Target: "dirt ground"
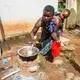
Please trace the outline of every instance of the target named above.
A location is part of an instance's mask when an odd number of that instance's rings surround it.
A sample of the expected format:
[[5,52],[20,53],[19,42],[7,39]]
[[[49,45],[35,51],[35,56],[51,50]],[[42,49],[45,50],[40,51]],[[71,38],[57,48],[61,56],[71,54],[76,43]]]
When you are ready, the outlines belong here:
[[69,44],[74,45],[75,48],[74,53],[76,56],[76,61],[78,61],[80,65],[80,36],[77,36],[73,35],[75,34],[71,35],[67,32],[65,31],[63,34],[63,36],[69,39],[70,39],[70,40]]
[[[75,69],[74,68],[68,61],[67,63],[65,58],[62,58],[62,59],[64,63],[65,64],[61,67],[63,68],[58,68],[61,66],[58,67],[52,63],[50,62],[45,62],[44,65],[46,67],[42,68],[45,70],[43,70],[45,73],[46,77],[47,78],[43,80],[65,80],[65,72],[66,74],[65,70],[67,70],[67,72],[73,72],[77,77],[79,75],[80,76],[78,71]],[[20,63],[18,61],[19,57],[17,55],[17,50],[23,46],[25,45],[23,44],[19,45],[21,44],[16,45],[18,44],[13,44],[15,45],[10,45],[11,49],[10,51],[4,51],[4,55],[2,56],[7,56],[7,54],[11,54],[12,56],[12,60],[11,60],[7,63],[6,64],[2,64],[1,60],[0,62],[0,68],[5,67],[3,68],[8,67],[18,67]],[[74,51],[76,55],[76,59],[79,60],[80,60],[80,38],[71,36],[69,34],[67,31],[65,31],[62,36],[66,37],[66,38],[70,39],[70,44],[76,45],[75,46],[75,51]],[[24,75],[30,75],[28,74],[32,75],[36,73],[30,74],[32,73],[27,72],[26,67],[25,69],[22,65],[21,69],[21,73]],[[6,70],[2,71],[0,71],[0,80],[1,80],[2,75],[3,77],[3,72],[6,72]],[[20,27],[17,26],[17,23],[16,25],[20,32],[22,29],[21,28],[23,25]],[[17,32],[15,29],[17,28],[16,27],[12,28],[9,28],[16,31]],[[24,29],[25,30],[26,30],[26,25]],[[6,29],[5,32],[7,30],[7,26],[5,29]],[[30,31],[30,27],[27,27],[29,29]],[[8,32],[5,33],[10,34]],[[39,79],[42,80],[44,79]]]

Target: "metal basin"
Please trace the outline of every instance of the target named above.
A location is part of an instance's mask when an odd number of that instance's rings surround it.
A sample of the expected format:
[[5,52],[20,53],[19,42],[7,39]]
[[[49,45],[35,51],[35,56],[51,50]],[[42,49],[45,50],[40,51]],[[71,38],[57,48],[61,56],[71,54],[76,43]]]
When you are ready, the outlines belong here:
[[36,59],[38,55],[39,51],[39,49],[35,47],[31,46],[25,46],[23,47],[18,50],[18,54],[20,58],[24,61],[32,61]]

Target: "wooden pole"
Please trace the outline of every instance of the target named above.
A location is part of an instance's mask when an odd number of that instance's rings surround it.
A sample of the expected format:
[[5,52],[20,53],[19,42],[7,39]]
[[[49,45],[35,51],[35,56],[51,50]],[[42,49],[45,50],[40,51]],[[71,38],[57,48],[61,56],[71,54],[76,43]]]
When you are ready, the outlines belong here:
[[0,19],[0,28],[2,37],[2,41],[5,42],[5,35],[2,23],[1,18]]
[[1,46],[1,51],[2,53],[2,48],[5,49],[9,50],[10,48],[5,39],[5,35],[2,23],[1,18],[0,16],[0,28],[2,39],[1,44],[0,48]]

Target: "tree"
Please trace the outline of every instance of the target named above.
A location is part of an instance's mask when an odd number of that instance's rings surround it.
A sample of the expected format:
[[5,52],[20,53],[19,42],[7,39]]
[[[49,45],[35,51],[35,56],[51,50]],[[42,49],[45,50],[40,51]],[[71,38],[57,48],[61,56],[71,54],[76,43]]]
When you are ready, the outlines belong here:
[[66,0],[59,0],[58,3],[58,11],[60,11],[60,12],[65,8],[66,4]]

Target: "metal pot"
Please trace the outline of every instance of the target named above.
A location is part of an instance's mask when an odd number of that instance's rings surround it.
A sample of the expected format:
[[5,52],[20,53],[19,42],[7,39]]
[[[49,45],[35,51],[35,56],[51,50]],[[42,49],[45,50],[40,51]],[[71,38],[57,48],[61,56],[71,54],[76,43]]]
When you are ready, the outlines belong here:
[[25,46],[23,47],[18,50],[18,54],[20,58],[24,61],[32,61],[36,59],[38,55],[39,51],[39,49],[33,46]]

